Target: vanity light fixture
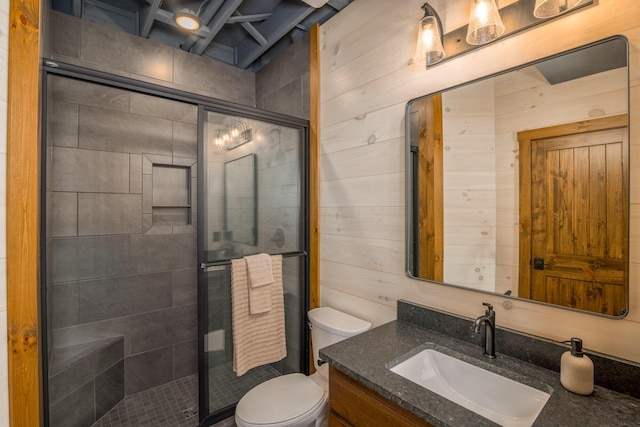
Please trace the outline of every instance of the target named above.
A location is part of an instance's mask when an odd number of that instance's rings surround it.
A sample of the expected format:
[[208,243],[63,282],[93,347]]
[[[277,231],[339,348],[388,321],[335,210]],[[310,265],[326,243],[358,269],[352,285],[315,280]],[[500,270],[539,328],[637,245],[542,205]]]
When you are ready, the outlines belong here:
[[221,150],[225,149],[230,150],[235,148],[252,140],[252,129],[248,127],[247,123],[243,120],[236,118],[231,118],[229,119],[225,119],[224,128],[218,129],[215,134],[214,143],[216,150]]
[[214,147],[215,151],[223,151],[225,147],[228,136],[225,129],[220,129],[216,131],[216,132],[214,140]]
[[445,52],[443,46],[443,29],[441,21],[437,13],[428,3],[424,3],[422,7],[424,14],[423,18],[419,21],[418,36],[418,40],[416,52],[416,62],[420,63],[425,62],[427,67],[435,64],[441,61],[445,58]]
[[548,18],[557,16],[567,12],[575,8],[581,4],[584,0],[536,0],[534,8],[534,16],[538,18]]
[[466,41],[469,45],[480,45],[488,43],[500,37],[505,32],[505,27],[501,19],[495,0],[473,0],[473,4],[470,16]]
[[189,9],[181,9],[181,10],[174,14],[174,21],[179,28],[185,29],[190,31],[194,31],[200,29],[201,23],[196,13]]
[[568,12],[575,12],[592,5],[597,4],[597,0],[516,0],[498,10],[496,0],[465,0],[471,3],[471,11],[468,24],[452,30],[444,35],[441,20],[433,8],[427,3],[423,3],[424,16],[419,22],[419,31],[416,51],[413,59],[416,64],[426,64],[426,68],[447,61],[474,50],[501,37],[508,37],[561,17]]

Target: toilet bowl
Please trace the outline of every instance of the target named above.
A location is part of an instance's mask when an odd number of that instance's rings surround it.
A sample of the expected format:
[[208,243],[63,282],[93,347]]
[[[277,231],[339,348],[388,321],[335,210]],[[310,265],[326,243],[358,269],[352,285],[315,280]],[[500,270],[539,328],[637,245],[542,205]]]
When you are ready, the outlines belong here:
[[235,418],[236,425],[240,427],[292,427],[325,426],[328,406],[328,365],[318,366],[318,353],[320,349],[370,329],[370,323],[328,307],[321,307],[309,311],[308,315],[311,326],[314,358],[316,372],[308,377],[298,373],[284,375],[267,381],[258,385],[245,394],[237,404]]

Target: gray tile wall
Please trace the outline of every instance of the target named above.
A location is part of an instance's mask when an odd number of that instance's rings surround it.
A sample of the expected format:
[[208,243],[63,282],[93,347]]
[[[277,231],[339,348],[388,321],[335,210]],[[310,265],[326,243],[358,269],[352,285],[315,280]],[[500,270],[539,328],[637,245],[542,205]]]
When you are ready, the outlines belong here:
[[[52,125],[55,121],[50,114],[47,118],[45,153],[46,170],[45,174],[44,205],[47,212],[55,212],[53,201],[53,192],[51,180],[51,174],[53,163],[53,157],[51,154],[53,149],[52,142]],[[55,215],[48,215],[44,218],[46,233],[44,237],[45,254],[49,254],[53,244],[53,237],[54,219]],[[44,319],[46,323],[46,337],[47,343],[51,343],[53,339],[52,325],[53,321],[52,298],[46,298],[45,305],[46,313]],[[52,265],[50,257],[46,256],[44,269],[45,279],[45,290],[48,295],[52,295]],[[52,105],[53,104],[51,91],[46,92],[46,105]],[[44,31],[50,24],[49,17],[45,16],[42,21]],[[47,348],[47,360],[51,361],[53,353],[50,344]],[[49,39],[43,52],[48,53],[51,49],[51,43]],[[60,233],[64,234],[64,228],[69,224],[63,221]],[[70,224],[72,231],[75,229],[73,224]]]
[[[61,13],[51,11],[52,58],[64,62],[114,74],[154,83],[244,105],[255,106],[255,76],[252,72],[238,69],[229,65],[192,54],[123,32],[119,32],[97,24]],[[153,112],[152,108],[142,105],[146,111]],[[165,117],[160,114],[156,116],[151,112],[152,117]],[[107,108],[102,105],[96,105],[102,108]],[[135,99],[128,102],[135,103]]]
[[310,97],[309,92],[309,37],[307,34],[270,62],[256,74],[256,107],[309,120]]
[[[134,393],[196,372],[197,309],[195,296],[197,292],[195,221],[187,227],[154,226],[145,215],[144,200],[153,200],[155,163],[184,166],[197,176],[197,106],[181,103],[61,77],[53,76],[49,84],[52,89],[51,125],[52,156],[51,195],[52,229],[51,254],[51,318],[54,349],[114,336],[123,336],[125,358],[122,368],[103,378],[106,387],[122,374],[125,393]],[[111,405],[110,395],[105,395],[103,403],[96,397],[96,412]],[[195,196],[192,201],[192,211],[196,211]],[[152,184],[145,189],[144,180]]]

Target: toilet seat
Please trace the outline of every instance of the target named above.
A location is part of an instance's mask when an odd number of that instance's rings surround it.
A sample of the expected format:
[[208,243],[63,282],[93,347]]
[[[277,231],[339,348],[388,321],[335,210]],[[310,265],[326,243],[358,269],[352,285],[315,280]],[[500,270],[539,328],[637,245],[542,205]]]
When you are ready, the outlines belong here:
[[254,427],[307,426],[324,413],[328,402],[327,393],[315,382],[302,374],[296,373],[277,377],[260,384],[249,391],[238,403],[236,409],[236,424],[241,427]]

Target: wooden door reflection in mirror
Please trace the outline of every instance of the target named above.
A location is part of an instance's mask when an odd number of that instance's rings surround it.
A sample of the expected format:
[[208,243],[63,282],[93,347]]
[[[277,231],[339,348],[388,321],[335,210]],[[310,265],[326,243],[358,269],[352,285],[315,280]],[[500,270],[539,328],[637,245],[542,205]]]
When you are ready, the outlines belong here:
[[626,311],[626,295],[628,248],[627,228],[628,220],[628,172],[627,167],[628,139],[627,114],[518,133],[520,152],[520,259],[519,297],[609,315],[623,315]]

